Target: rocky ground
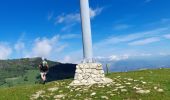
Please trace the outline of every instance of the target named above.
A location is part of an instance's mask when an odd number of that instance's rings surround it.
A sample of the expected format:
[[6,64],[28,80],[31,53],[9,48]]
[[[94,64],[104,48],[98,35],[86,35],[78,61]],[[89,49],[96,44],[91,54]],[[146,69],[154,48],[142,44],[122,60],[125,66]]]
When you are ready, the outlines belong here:
[[[131,99],[132,98],[127,96],[132,93],[138,95],[145,95],[153,93],[164,93],[164,89],[158,84],[156,84],[154,85],[152,81],[146,82],[144,78],[145,77],[139,77],[139,79],[134,79],[130,77],[124,78],[123,78],[120,76],[114,76],[116,77],[112,78],[113,82],[109,84],[98,84],[86,86],[68,86],[68,83],[64,82],[55,82],[55,85],[52,87],[48,88],[44,90],[40,90],[38,91],[30,97],[31,100],[44,99],[51,100],[49,99],[60,100],[70,100],[68,99],[72,98],[72,100],[95,100],[93,99],[100,100],[110,100],[115,98],[120,99],[122,94],[125,97],[121,99],[131,100]],[[142,98],[138,98],[138,100],[142,100]],[[136,97],[135,99],[137,99]]]

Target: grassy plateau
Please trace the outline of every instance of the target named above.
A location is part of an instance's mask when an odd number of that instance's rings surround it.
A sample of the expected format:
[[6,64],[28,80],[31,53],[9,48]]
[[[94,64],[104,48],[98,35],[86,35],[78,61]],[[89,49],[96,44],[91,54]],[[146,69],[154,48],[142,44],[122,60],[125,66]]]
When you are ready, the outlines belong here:
[[[49,82],[45,85],[41,84],[36,84],[24,85],[12,87],[1,87],[0,90],[0,100],[170,100],[170,69],[165,69],[144,70],[136,71],[125,72],[113,73],[109,73],[106,77],[110,78],[114,81],[113,82],[109,84],[98,84],[87,86],[69,86],[73,79],[62,80],[58,81]],[[16,79],[8,79],[7,81],[18,80]]]

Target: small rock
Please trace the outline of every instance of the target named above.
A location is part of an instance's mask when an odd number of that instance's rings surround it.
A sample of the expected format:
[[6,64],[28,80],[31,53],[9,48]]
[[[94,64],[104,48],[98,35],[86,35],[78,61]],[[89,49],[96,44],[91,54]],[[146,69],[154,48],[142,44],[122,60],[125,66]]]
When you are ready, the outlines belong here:
[[60,99],[66,95],[62,94],[60,95],[55,95],[54,98],[56,99]]
[[115,88],[121,89],[125,87],[126,86],[120,86],[118,87]]
[[127,92],[127,89],[121,89],[121,92]]
[[129,81],[130,81],[134,80],[131,78],[126,79]]
[[105,93],[110,94],[113,93],[111,92],[113,91],[109,91]]
[[86,88],[82,90],[86,91],[89,89]]
[[77,91],[81,89],[82,88],[76,88],[75,91]]
[[75,84],[79,84],[81,82],[77,80],[74,80],[73,83]]
[[101,96],[102,99],[104,99],[108,100],[109,98],[106,96]]
[[70,91],[71,92],[73,92],[72,88]]
[[92,100],[92,98],[86,98],[83,100]]
[[139,90],[137,91],[136,92],[136,93],[143,94],[151,93],[150,92],[150,90]]
[[108,87],[111,85],[109,84],[105,85]]
[[76,96],[74,97],[81,96],[81,94],[76,94]]
[[156,91],[160,92],[164,92],[163,89],[159,89]]
[[94,92],[90,94],[92,95],[90,96],[93,96],[97,94]]
[[121,86],[121,84],[114,84],[117,86]]
[[140,90],[142,89],[140,88],[135,86],[134,88],[133,86],[133,89]]
[[117,94],[109,94],[112,96],[113,96]]
[[53,92],[59,89],[57,88],[59,87],[53,87],[55,88],[50,88],[47,90]]
[[117,91],[119,89],[115,88],[117,89],[111,90],[113,91]]
[[142,81],[142,84],[146,84],[146,82]]
[[41,96],[41,95],[45,93],[45,91],[41,90],[37,92],[35,93],[37,94],[33,94],[31,98],[32,99],[36,99]]
[[155,86],[154,88],[155,90],[159,88]]
[[59,93],[62,93],[63,91],[64,90],[60,90]]
[[127,85],[131,85],[131,83],[127,82],[129,83],[124,83]]

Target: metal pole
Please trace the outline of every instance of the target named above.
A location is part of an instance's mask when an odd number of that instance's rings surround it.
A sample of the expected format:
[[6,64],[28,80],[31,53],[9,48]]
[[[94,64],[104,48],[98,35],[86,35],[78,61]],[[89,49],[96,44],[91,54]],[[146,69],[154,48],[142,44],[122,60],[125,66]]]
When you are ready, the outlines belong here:
[[82,29],[83,46],[83,54],[84,58],[83,62],[87,63],[92,62],[93,62],[92,53],[92,43],[91,32],[90,17],[89,2],[88,0],[80,0],[81,17]]

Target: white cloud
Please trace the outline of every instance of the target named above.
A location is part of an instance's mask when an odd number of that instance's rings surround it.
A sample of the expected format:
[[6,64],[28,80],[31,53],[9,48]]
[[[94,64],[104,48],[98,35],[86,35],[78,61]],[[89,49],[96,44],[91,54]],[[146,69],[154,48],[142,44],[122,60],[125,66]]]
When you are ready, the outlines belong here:
[[66,32],[70,32],[70,30],[74,25],[75,27],[76,23],[71,23],[69,24],[68,24],[63,27],[62,27],[61,31],[63,32],[68,31]]
[[127,35],[113,36],[107,37],[107,38],[102,40],[99,42],[95,44],[95,48],[100,48],[98,47],[102,48],[103,46],[107,46],[113,44],[122,43],[126,43],[130,42],[134,40],[135,40],[139,39],[137,40],[144,38],[148,38],[152,37],[156,35],[158,35],[162,32],[166,31],[168,29],[166,28],[158,28],[160,29],[149,30],[151,31],[140,32],[134,33]]
[[64,50],[69,46],[67,42],[64,42],[64,39],[60,38],[63,36],[61,35],[56,35],[50,38],[42,37],[44,38],[37,38],[31,43],[33,44],[32,47],[29,48],[31,48],[30,51],[29,51],[25,49],[26,50],[25,57],[43,57],[53,60],[58,60],[62,57],[63,57]]
[[11,55],[12,51],[12,50],[8,45],[1,43],[0,46],[0,59],[6,59]]
[[25,47],[25,43],[23,42],[25,35],[24,31],[23,34],[22,32],[19,38],[14,46],[14,49],[18,52],[22,51]]
[[[62,24],[60,23],[68,24],[73,23],[80,22],[80,13],[74,13],[66,14],[64,13],[62,14],[58,16],[57,16],[55,24]],[[90,15],[91,19],[92,19],[99,15],[103,10],[103,8],[98,8],[94,9],[90,8],[90,13],[89,11]]]
[[119,25],[115,25],[113,28],[116,30],[122,30],[127,29],[131,27],[131,25],[125,24],[117,24]]
[[[80,18],[80,13],[73,13],[65,14],[67,13],[62,13],[62,14],[56,17],[55,20],[55,25],[60,24],[64,24],[65,26],[60,30],[63,31],[70,31],[71,28],[81,21]],[[103,11],[103,7],[99,8],[95,8],[95,9],[90,8],[90,11],[89,11],[91,19],[93,19],[97,16],[101,14],[100,13]]]
[[153,38],[148,38],[141,40],[134,41],[129,43],[128,44],[132,46],[144,45],[156,42],[160,41],[160,38],[156,37],[151,37]]
[[[30,53],[30,47],[31,49],[30,45],[28,49],[28,46],[25,41],[26,40],[25,35],[27,33],[22,32],[24,33],[21,33],[19,38],[16,43],[15,43],[13,47],[15,51],[15,55],[14,53],[15,57],[19,57],[20,58],[25,57],[25,55],[27,55],[29,50]],[[30,42],[30,41],[29,40],[29,42]]]
[[48,57],[52,56],[50,55],[54,53],[52,52],[59,49],[56,49],[56,44],[58,43],[59,39],[59,35],[57,35],[51,38],[44,38],[46,37],[42,38],[37,38],[34,42],[34,43],[31,53],[28,55],[35,57]]
[[52,48],[52,47],[49,41],[45,40],[37,40],[35,43],[35,45],[33,49],[33,55],[36,56],[44,57],[48,57],[51,52]]
[[170,53],[160,52],[159,55],[164,56],[169,56],[170,54]]
[[124,60],[129,58],[129,55],[123,55],[119,56],[115,55],[113,55],[109,57],[110,61],[117,61]]
[[81,38],[81,35],[79,34],[64,34],[66,35],[62,35],[61,38],[62,39],[72,39],[77,38]]
[[72,62],[71,58],[72,59],[70,56],[65,56],[63,60],[62,61],[63,63],[67,63]]
[[167,34],[163,36],[164,38],[169,39],[170,39],[170,34]]
[[129,55],[123,54],[125,55],[112,55],[107,57],[99,56],[98,56],[94,58],[98,61],[116,61],[125,60],[129,58]]
[[64,57],[60,59],[60,61],[66,63],[66,62],[69,63],[76,63],[74,64],[79,63],[83,60],[83,53],[82,49],[78,49],[80,50],[76,50],[72,52],[67,53],[65,57],[64,55]]
[[144,57],[148,56],[152,56],[152,54],[148,53],[140,53],[142,54],[134,55],[135,56],[146,56]]
[[94,9],[90,8],[90,15],[91,19],[95,18],[96,16],[100,14],[103,10],[103,8],[98,8]]
[[[33,40],[28,41],[30,42],[23,41],[23,35],[21,35],[21,36],[18,40],[14,45],[13,47],[15,51],[14,57],[20,58],[25,57],[23,58],[34,57],[45,57],[52,60],[59,61],[59,60],[62,61],[67,59],[63,59],[65,55],[70,54],[66,52],[64,52],[68,50],[65,48],[69,48],[70,45],[68,41],[67,40],[71,39],[75,39],[80,38],[80,35],[78,34],[65,34],[61,35],[57,34],[59,35],[54,35],[54,36],[50,38],[44,37],[39,37]],[[5,45],[0,45],[0,59],[5,58],[9,57],[7,56],[11,54],[11,50],[13,49],[7,48],[9,46]],[[72,56],[74,56],[73,54]],[[7,53],[8,52],[10,53]]]
[[80,20],[80,14],[78,13],[64,14],[63,12],[63,14],[57,17],[56,20],[55,24],[59,24],[63,23],[67,24],[70,23],[79,22]]
[[64,45],[60,45],[53,48],[56,50],[53,51],[56,51],[58,53],[62,51],[67,47],[68,47],[68,44],[62,44]]
[[18,52],[22,51],[25,47],[25,43],[20,41],[18,42],[14,45],[14,49]]

